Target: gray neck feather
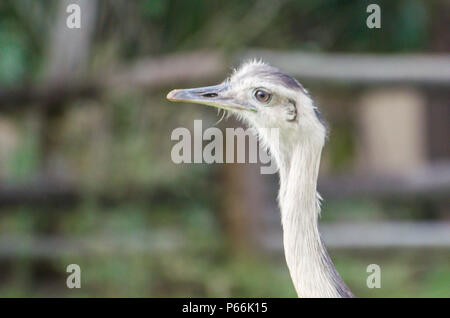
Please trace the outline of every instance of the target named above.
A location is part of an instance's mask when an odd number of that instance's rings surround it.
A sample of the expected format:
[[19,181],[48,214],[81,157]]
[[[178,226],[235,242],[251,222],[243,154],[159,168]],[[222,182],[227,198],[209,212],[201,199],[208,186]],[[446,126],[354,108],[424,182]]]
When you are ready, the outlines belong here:
[[281,212],[281,220],[283,228],[283,240],[286,260],[294,285],[299,297],[354,297],[337,272],[321,239],[318,228],[318,219],[320,212],[320,202],[316,187],[322,147],[323,143],[318,143],[311,140],[304,140],[288,150],[273,152],[279,165],[280,181],[279,203]]

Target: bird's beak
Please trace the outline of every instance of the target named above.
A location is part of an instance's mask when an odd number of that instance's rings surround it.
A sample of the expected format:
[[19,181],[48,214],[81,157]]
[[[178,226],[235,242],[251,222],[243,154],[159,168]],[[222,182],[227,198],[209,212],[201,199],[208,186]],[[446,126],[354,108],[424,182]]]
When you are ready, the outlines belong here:
[[233,111],[234,110],[243,110],[256,111],[255,107],[242,102],[229,95],[229,84],[225,83],[217,85],[197,88],[185,89],[176,89],[169,92],[167,96],[167,99],[174,102],[188,102],[206,105]]

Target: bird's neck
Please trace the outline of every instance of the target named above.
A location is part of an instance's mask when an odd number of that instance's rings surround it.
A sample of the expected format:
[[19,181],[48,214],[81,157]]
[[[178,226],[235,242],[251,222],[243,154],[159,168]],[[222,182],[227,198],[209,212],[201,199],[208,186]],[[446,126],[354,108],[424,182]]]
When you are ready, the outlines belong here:
[[341,297],[352,296],[336,271],[321,240],[318,228],[318,219],[320,212],[320,202],[316,187],[322,148],[323,144],[304,140],[287,151],[282,151],[284,157],[278,157],[280,178],[280,185],[279,200],[283,230],[283,240],[286,260],[295,287],[299,297]]

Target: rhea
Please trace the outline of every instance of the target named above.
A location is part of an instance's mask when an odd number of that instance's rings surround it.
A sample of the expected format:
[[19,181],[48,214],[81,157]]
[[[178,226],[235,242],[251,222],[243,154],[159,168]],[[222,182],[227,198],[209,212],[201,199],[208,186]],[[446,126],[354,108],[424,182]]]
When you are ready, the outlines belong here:
[[217,85],[198,88],[172,90],[167,96],[170,101],[203,104],[223,109],[240,118],[256,131],[260,139],[274,157],[279,170],[280,186],[278,197],[283,231],[283,242],[286,261],[294,286],[299,297],[354,297],[337,272],[322,241],[318,228],[318,218],[320,214],[320,204],[321,198],[316,189],[322,149],[326,139],[326,128],[318,110],[309,94],[297,80],[275,68],[259,61],[252,61],[244,64],[222,83]]

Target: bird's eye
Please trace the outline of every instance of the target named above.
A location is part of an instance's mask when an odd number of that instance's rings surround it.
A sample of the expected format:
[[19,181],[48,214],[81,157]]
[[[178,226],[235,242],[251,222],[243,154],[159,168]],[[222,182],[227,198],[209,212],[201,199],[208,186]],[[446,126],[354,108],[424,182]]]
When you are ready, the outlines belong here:
[[254,95],[256,99],[260,102],[264,103],[268,103],[270,100],[272,95],[266,91],[259,89],[255,91]]

